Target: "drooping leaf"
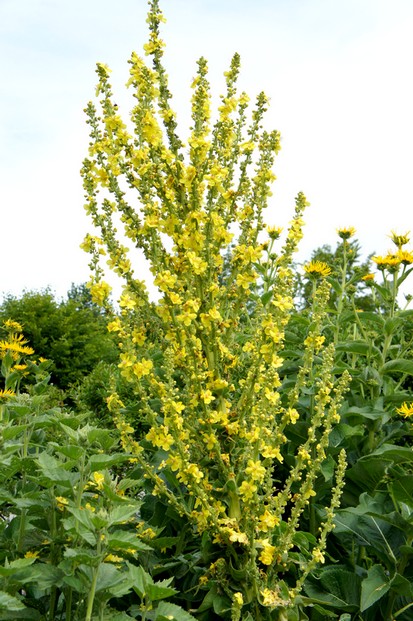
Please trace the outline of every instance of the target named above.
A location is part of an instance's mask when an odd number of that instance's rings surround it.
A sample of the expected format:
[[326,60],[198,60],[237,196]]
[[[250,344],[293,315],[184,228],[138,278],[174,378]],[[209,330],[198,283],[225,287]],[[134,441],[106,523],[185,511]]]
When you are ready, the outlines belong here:
[[341,565],[336,567],[327,567],[319,572],[317,576],[310,576],[307,580],[304,586],[305,593],[310,597],[313,602],[326,605],[337,608],[341,611],[355,611],[359,608],[361,579],[356,573],[350,571]]
[[373,565],[369,570],[366,578],[362,581],[361,588],[360,610],[363,612],[384,596],[388,592],[391,587],[389,578],[384,569],[381,565]]

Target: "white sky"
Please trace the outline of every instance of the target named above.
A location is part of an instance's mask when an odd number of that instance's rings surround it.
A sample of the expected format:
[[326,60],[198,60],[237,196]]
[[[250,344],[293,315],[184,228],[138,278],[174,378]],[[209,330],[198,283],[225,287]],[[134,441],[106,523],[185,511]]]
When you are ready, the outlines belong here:
[[[283,148],[277,160],[274,194],[267,218],[269,224],[284,225],[290,220],[296,194],[302,190],[310,202],[300,257],[308,258],[312,250],[324,243],[336,244],[336,227],[355,226],[365,254],[387,252],[391,245],[387,237],[391,229],[404,233],[412,228],[413,116],[413,0],[165,0],[161,3],[168,21],[162,35],[167,44],[165,62],[169,71],[178,119],[186,117],[196,59],[202,54],[208,59],[213,92],[219,96],[224,84],[222,76],[235,50],[242,55],[241,85],[252,97],[263,89],[272,100],[266,126],[281,131]],[[22,290],[49,287],[62,297],[72,284],[88,280],[87,255],[78,248],[90,225],[83,211],[83,193],[79,171],[89,141],[82,108],[94,95],[96,61],[107,63],[112,69],[112,82],[120,108],[127,111],[129,99],[124,85],[128,76],[128,59],[133,49],[140,53],[146,40],[146,1],[137,0],[0,0],[0,203],[2,231],[0,249],[0,292],[19,295]]]

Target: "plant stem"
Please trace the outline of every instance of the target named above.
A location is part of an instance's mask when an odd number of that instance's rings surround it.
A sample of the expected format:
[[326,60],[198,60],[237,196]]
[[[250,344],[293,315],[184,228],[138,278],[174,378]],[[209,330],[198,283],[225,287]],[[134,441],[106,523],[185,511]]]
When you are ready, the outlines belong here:
[[87,608],[86,612],[85,621],[91,621],[94,601],[96,589],[99,565],[94,568],[92,580],[88,597],[87,602]]

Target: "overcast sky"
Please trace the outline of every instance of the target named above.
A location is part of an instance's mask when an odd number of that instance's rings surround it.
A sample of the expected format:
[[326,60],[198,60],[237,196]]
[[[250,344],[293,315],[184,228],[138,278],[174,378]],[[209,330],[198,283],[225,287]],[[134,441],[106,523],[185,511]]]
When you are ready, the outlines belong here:
[[[290,220],[296,194],[302,190],[310,202],[300,257],[309,257],[311,250],[324,243],[336,244],[336,227],[354,225],[365,253],[385,253],[391,246],[387,236],[392,228],[402,233],[412,229],[413,204],[411,183],[413,167],[413,0],[165,0],[161,3],[167,19],[162,35],[167,45],[165,63],[169,72],[178,118],[185,122],[196,59],[202,54],[208,59],[213,90],[217,96],[223,91],[223,75],[234,52],[241,53],[242,69],[241,85],[252,97],[263,89],[272,99],[266,125],[282,132],[282,150],[277,158],[274,194],[267,218],[269,224],[284,225]],[[83,194],[79,172],[89,142],[82,108],[94,95],[96,61],[109,64],[117,102],[127,115],[129,98],[124,85],[128,77],[128,59],[133,49],[140,53],[146,40],[146,1],[137,0],[0,0],[0,198],[2,231],[0,249],[0,292],[19,295],[23,289],[40,289],[50,286],[58,296],[63,296],[72,284],[88,280],[87,255],[78,248],[89,226],[83,211]]]

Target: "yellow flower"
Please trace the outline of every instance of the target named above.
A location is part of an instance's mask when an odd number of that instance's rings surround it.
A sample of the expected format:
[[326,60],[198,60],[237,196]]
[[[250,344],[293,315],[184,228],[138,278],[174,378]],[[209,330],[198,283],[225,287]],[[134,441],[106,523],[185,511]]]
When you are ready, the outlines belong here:
[[369,274],[365,274],[362,278],[362,280],[366,282],[373,281],[375,277],[376,276],[372,273],[367,273]]
[[401,249],[403,245],[406,245],[410,240],[410,231],[409,231],[404,234],[398,234],[393,231],[391,231],[391,235],[389,237],[398,248],[399,249]]
[[321,336],[309,335],[304,341],[304,345],[309,348],[314,348],[314,349],[317,354],[321,348],[325,340],[325,336]]
[[338,234],[341,239],[346,240],[355,235],[356,231],[357,230],[353,227],[348,227],[350,228],[340,228],[336,230]]
[[177,279],[177,275],[173,274],[168,270],[159,273],[155,279],[154,283],[161,291],[166,292],[175,286]]
[[33,551],[27,551],[24,556],[24,558],[34,558],[34,559],[38,558],[39,554],[39,552],[37,551],[31,552]]
[[10,397],[15,396],[16,393],[10,389],[0,389],[0,400],[2,399],[6,400]]
[[271,565],[274,559],[276,548],[270,544],[268,539],[261,540],[257,540],[262,544],[263,548],[258,558],[263,564],[267,565]]
[[4,327],[8,328],[9,329],[14,330],[19,332],[23,332],[23,328],[22,328],[21,324],[16,321],[9,319],[8,319],[3,322]]
[[272,447],[268,445],[262,445],[264,446],[260,449],[261,455],[265,458],[272,458],[272,459],[276,458],[279,462],[283,462],[283,457],[281,454],[279,447]]
[[266,588],[260,591],[262,598],[262,604],[265,606],[271,607],[284,606],[289,605],[287,601],[282,600],[277,591]]
[[210,390],[202,390],[201,393],[201,398],[203,402],[207,405],[211,403],[215,398]]
[[413,416],[413,402],[409,404],[405,401],[400,407],[396,409],[396,412],[400,414],[404,417],[407,418]]
[[140,378],[144,376],[149,375],[153,367],[153,364],[152,360],[146,359],[142,359],[142,360],[135,363],[132,368],[133,372],[136,376],[136,377]]
[[168,451],[175,441],[173,437],[168,433],[168,429],[164,426],[160,426],[159,430],[153,427],[152,427],[146,435],[146,439],[153,444],[153,445],[166,451]]
[[68,499],[64,497],[60,496],[56,497],[55,496],[56,503],[59,510],[63,511],[69,503]]
[[282,227],[268,226],[267,229],[268,234],[271,240],[277,240],[280,236],[283,230],[283,228]]
[[304,270],[306,274],[310,277],[320,278],[324,278],[330,275],[332,270],[326,263],[318,260],[313,260],[304,266]]
[[405,265],[409,265],[413,263],[413,252],[405,250],[399,250],[397,254],[398,258],[399,258],[401,263]]
[[243,596],[241,592],[235,592],[233,595],[233,599],[236,605],[238,606],[242,606],[244,601],[243,598]]
[[88,285],[92,299],[92,301],[99,305],[103,305],[105,301],[108,297],[112,289],[109,284],[103,281],[92,283],[88,283]]
[[98,490],[102,490],[105,477],[103,476],[105,475],[100,472],[95,472],[92,474],[92,478],[91,483],[96,486]]
[[254,494],[257,490],[257,486],[254,484],[250,482],[244,480],[239,488],[239,495],[246,501],[250,500]]
[[389,253],[385,256],[376,256],[371,258],[376,264],[378,269],[382,271],[387,270],[392,273],[396,271],[399,266],[401,261],[398,255]]
[[319,548],[315,548],[312,553],[313,555],[314,560],[318,563],[323,563],[325,562],[325,558],[323,554]]
[[104,558],[104,562],[115,563],[121,563],[123,560],[123,558],[113,554],[109,554]]
[[245,472],[253,481],[257,481],[262,482],[264,478],[266,471],[265,467],[263,467],[260,461],[256,461],[249,459],[247,463],[247,467],[245,468]]
[[258,530],[262,532],[266,532],[274,527],[279,524],[279,518],[274,515],[267,509],[265,509],[264,513],[259,516]]

